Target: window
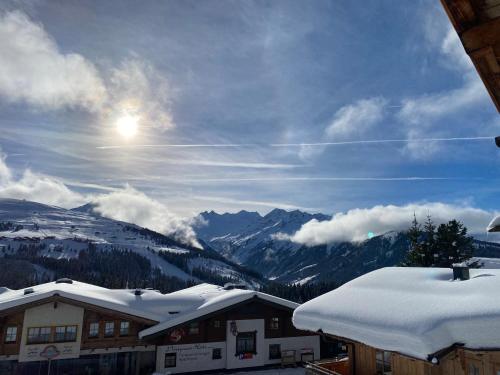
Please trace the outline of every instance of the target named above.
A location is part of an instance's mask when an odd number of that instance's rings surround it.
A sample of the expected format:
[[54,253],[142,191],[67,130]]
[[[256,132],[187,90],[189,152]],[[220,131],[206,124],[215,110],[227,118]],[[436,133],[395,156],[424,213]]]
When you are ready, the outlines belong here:
[[166,353],[165,356],[165,368],[176,367],[176,353]]
[[105,328],[104,333],[105,337],[110,337],[114,336],[114,322],[112,321],[107,321],[109,322],[105,322]]
[[5,343],[15,343],[17,340],[17,326],[10,326],[6,328],[5,340]]
[[55,328],[55,334],[54,341],[58,342],[62,342],[66,340],[65,339],[66,327],[62,326],[59,326]]
[[189,324],[189,334],[195,335],[193,334],[199,334],[199,324],[196,322]]
[[57,342],[69,342],[76,341],[77,330],[77,326],[56,326],[55,329],[54,341]]
[[470,363],[469,362],[468,369],[468,375],[481,375],[480,369],[476,364]]
[[220,320],[214,320],[213,324],[214,328],[219,328],[221,327],[221,323]]
[[65,341],[71,342],[72,341],[76,341],[77,333],[77,326],[75,325],[71,326],[67,326],[66,328],[66,332]]
[[236,355],[244,354],[247,353],[251,353],[256,354],[256,332],[242,332],[237,334],[236,341]]
[[392,356],[391,352],[377,350],[376,353],[376,374],[379,375],[391,374],[392,372]]
[[91,322],[89,326],[89,330],[88,337],[91,338],[95,338],[99,336],[99,322]]
[[270,328],[271,329],[275,330],[279,329],[279,319],[278,317],[274,317],[271,319]]
[[49,327],[34,327],[28,329],[28,334],[27,343],[30,344],[41,343],[45,343],[49,342],[51,333],[51,328]]
[[221,359],[222,357],[221,353],[221,349],[219,348],[214,348],[212,351],[212,359],[214,360]]
[[120,336],[127,336],[129,334],[129,330],[130,324],[128,321],[121,321],[120,324]]
[[270,344],[269,347],[269,359],[280,359],[281,357],[281,349],[280,344]]

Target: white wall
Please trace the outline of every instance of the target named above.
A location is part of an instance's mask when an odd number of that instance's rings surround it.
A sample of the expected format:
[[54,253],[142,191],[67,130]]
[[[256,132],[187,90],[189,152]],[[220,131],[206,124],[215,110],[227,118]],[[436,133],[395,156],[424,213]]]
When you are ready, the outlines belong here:
[[[25,310],[22,334],[19,357],[19,362],[36,361],[47,360],[39,354],[47,347],[53,345],[60,353],[56,359],[75,358],[79,357],[81,340],[84,309],[80,307],[58,302],[57,306],[57,308],[53,302],[31,308]],[[77,325],[77,337],[75,342],[63,343],[35,344],[31,345],[27,345],[28,327],[34,327],[61,326],[64,325]]]
[[280,344],[281,348],[281,351],[288,350],[295,350],[295,358],[296,362],[301,361],[301,354],[304,349],[313,349],[314,356],[314,360],[320,359],[320,336],[301,336],[297,337],[293,337],[273,338],[265,339],[266,351],[267,354],[265,363],[266,365],[280,363],[282,359],[269,360],[269,344]]
[[236,348],[236,336],[233,335],[230,330],[230,325],[231,321],[227,322],[226,332],[227,342],[227,369],[261,366],[263,366],[268,356],[268,349],[265,343],[265,319],[256,319],[254,320],[236,320],[237,330],[239,332],[248,332],[257,331],[256,338],[256,348],[257,354],[253,355],[252,358],[240,359],[240,356],[235,356]]
[[[226,366],[226,342],[215,342],[211,343],[191,344],[157,346],[156,371],[157,373],[168,374],[197,371],[204,371],[220,369],[224,369]],[[176,353],[176,367],[165,368],[165,353]],[[221,359],[213,360],[212,357],[212,350],[215,348],[221,348]]]

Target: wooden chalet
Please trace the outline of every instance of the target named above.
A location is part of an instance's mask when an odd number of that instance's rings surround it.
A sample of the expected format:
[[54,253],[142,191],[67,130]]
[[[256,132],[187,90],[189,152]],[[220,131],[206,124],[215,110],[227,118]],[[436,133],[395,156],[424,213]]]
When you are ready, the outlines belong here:
[[403,375],[500,375],[500,301],[497,296],[500,285],[500,270],[462,268],[459,274],[462,279],[455,279],[451,269],[429,268],[404,268],[392,267],[378,270],[362,276],[335,290],[303,304],[294,313],[293,321],[296,328],[309,330],[342,342],[346,350],[346,355],[338,358],[324,359],[310,364],[306,374],[367,375],[381,374]]
[[296,329],[291,322],[292,312],[298,304],[259,292],[241,289],[231,285],[224,287],[208,284],[203,284],[169,294],[147,289],[125,290],[112,290],[67,279],[18,290],[0,289],[0,374],[82,374],[127,375],[188,373],[281,364],[286,358],[290,365],[300,361],[311,361],[320,358],[320,335]]

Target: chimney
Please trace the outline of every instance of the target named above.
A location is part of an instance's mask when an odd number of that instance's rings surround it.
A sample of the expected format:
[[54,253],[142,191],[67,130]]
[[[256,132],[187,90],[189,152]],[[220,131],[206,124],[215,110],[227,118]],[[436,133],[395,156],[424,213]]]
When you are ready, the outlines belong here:
[[456,280],[461,280],[461,281],[465,280],[469,280],[470,277],[469,272],[469,267],[465,262],[463,263],[454,264],[452,265],[453,273],[453,279]]

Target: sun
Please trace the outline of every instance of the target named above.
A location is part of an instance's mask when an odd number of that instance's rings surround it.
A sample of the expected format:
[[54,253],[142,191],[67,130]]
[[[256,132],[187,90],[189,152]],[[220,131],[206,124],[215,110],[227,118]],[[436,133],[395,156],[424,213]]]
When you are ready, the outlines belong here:
[[138,130],[138,124],[139,120],[138,116],[125,115],[117,119],[116,123],[116,127],[119,134],[125,138],[129,139],[135,136]]

